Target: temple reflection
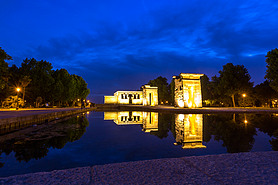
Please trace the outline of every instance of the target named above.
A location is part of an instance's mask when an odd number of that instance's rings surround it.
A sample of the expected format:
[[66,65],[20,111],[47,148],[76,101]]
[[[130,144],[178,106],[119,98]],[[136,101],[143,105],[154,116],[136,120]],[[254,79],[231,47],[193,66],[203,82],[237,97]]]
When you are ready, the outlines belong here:
[[[171,119],[175,129],[173,134],[174,134],[176,142],[173,144],[178,145],[182,145],[182,148],[186,149],[195,148],[207,148],[203,144],[203,114],[175,114],[177,115],[172,115],[174,119]],[[142,131],[147,132],[159,132],[160,127],[164,125],[159,124],[159,118],[159,114],[155,112],[151,112],[129,111],[124,111],[122,112],[104,112],[104,120],[112,120],[118,125],[126,125],[141,124],[143,128]],[[163,122],[163,117],[161,117],[160,122]]]
[[145,132],[158,131],[158,113],[154,112],[149,112],[129,111],[125,111],[123,112],[104,112],[104,120],[112,120],[118,125],[123,125],[142,124],[143,126],[143,131]]
[[201,114],[176,114],[175,117],[175,123],[176,145],[182,145],[182,148],[186,149],[187,148],[205,148],[207,147],[202,144],[203,140],[203,115]]

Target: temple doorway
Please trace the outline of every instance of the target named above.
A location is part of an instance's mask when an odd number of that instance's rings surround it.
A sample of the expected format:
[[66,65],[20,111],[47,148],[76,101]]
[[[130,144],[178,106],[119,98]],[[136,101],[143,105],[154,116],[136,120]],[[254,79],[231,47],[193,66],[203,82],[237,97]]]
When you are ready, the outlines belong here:
[[129,104],[132,104],[132,99],[133,95],[131,94],[128,95],[129,99]]

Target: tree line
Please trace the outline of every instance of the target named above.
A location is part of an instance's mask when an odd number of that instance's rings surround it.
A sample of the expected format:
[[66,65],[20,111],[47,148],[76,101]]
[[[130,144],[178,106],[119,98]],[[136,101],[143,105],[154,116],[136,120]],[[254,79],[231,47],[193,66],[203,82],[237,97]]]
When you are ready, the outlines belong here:
[[12,95],[17,95],[16,88],[20,88],[19,96],[23,101],[25,106],[39,106],[44,104],[59,106],[73,106],[78,100],[85,99],[90,92],[84,79],[80,76],[73,74],[69,74],[66,69],[61,69],[53,70],[53,67],[51,63],[43,60],[39,61],[33,58],[29,59],[27,58],[22,62],[20,67],[13,65],[9,68],[7,61],[12,60],[12,57],[10,56],[0,47],[0,102],[2,107],[5,99]]
[[[205,74],[201,79],[201,86],[202,92],[203,106],[234,106],[232,107],[241,106],[263,106],[270,107],[277,106],[278,102],[278,50],[277,48],[268,52],[266,56],[267,69],[264,82],[255,86],[253,82],[250,81],[251,77],[244,65],[235,65],[231,63],[228,63],[223,66],[222,70],[220,70],[218,75],[213,76],[211,79]],[[149,81],[149,85],[158,87],[158,98],[159,104],[174,104],[174,96],[175,86],[173,78],[169,85],[167,78],[160,76],[158,78]]]

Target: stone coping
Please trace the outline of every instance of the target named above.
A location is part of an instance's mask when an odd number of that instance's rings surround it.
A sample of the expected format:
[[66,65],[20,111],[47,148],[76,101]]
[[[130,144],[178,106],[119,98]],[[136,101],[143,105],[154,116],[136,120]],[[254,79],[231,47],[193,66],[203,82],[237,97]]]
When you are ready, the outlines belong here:
[[34,184],[38,185],[43,184],[115,184],[277,184],[278,180],[278,152],[274,151],[269,152],[256,152],[229,154],[185,157],[180,158],[160,159],[142,161],[118,163],[113,164],[99,165],[62,170],[57,170],[50,172],[43,172],[0,178],[0,184]]
[[261,114],[266,113],[278,113],[278,108],[273,108],[253,107],[245,107],[247,108],[239,107],[213,107],[193,108],[182,108],[171,106],[166,106],[162,105],[154,106],[133,105],[127,105],[107,104],[99,104],[95,106],[97,107],[96,111],[144,111],[163,112],[167,113],[196,114],[205,114],[232,113],[257,113]]

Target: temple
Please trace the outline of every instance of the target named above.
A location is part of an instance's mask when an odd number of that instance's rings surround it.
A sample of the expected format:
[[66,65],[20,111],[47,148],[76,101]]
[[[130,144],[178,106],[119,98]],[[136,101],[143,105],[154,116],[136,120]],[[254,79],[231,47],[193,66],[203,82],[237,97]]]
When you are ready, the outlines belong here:
[[201,86],[200,77],[204,75],[202,74],[196,74],[182,73],[178,76],[173,76],[173,77],[175,84],[175,94],[174,92],[175,99],[175,103],[174,101],[175,106],[182,107],[195,108],[202,107],[202,103]]
[[125,111],[121,112],[104,112],[104,120],[112,120],[118,125],[126,125],[141,124],[143,125],[143,129],[141,129],[145,132],[158,131],[158,113],[152,112],[147,112],[129,111]]
[[133,104],[137,105],[154,106],[158,105],[158,88],[156,87],[152,87],[149,85],[146,85],[142,86],[142,91],[118,91],[114,93],[114,96],[105,96],[104,99],[104,103],[107,104]]

